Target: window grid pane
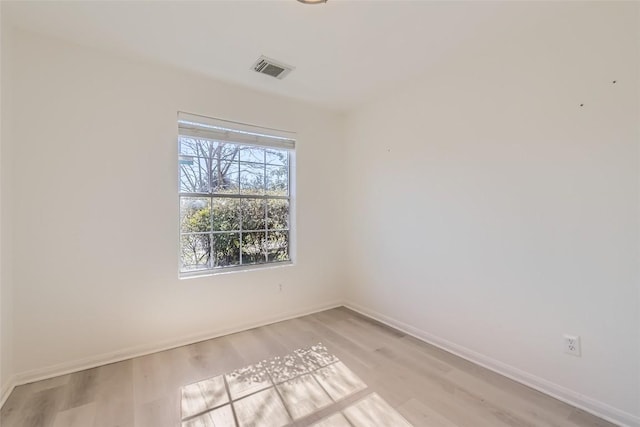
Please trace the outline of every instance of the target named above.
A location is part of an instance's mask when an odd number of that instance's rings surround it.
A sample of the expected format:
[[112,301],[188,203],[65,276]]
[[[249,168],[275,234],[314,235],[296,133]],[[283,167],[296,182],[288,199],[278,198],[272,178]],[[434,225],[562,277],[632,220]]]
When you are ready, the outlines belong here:
[[182,258],[181,263],[183,271],[194,271],[211,269],[210,268],[211,242],[209,233],[194,233],[181,236],[181,252]]

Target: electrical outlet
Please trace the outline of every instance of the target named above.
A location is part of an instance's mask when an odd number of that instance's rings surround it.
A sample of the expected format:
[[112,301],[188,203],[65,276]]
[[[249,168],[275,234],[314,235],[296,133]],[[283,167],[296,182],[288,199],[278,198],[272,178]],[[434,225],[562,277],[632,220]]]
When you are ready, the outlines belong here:
[[283,288],[283,286],[280,282],[278,285],[278,288],[279,292],[282,292]]
[[579,357],[581,356],[581,346],[580,337],[566,334],[563,336],[564,340],[564,352],[571,355]]

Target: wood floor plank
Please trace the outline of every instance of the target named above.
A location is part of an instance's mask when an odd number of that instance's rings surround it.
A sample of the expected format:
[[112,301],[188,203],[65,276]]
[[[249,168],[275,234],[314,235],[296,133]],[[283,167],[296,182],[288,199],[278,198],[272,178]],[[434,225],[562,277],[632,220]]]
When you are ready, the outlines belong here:
[[455,427],[458,425],[437,411],[424,404],[417,399],[412,398],[398,408],[400,413],[413,425],[427,425],[431,427]]
[[314,378],[312,374],[306,374],[296,378],[292,379],[276,386],[286,405],[290,410],[291,416],[295,419],[299,419],[314,413],[322,408],[331,404],[332,400]]
[[[384,425],[374,420],[394,417],[396,412],[415,427],[611,427],[610,423],[345,308],[338,308],[230,335],[17,387],[0,411],[0,424],[4,427],[153,427],[237,426],[237,420],[244,426],[284,425],[291,427],[342,425]],[[375,417],[369,415],[375,410],[389,413]]]
[[66,393],[65,400],[62,406],[62,410],[66,410],[85,405],[92,402],[95,397],[97,382],[98,368],[85,370],[71,374],[67,386],[65,387]]
[[181,418],[190,417],[204,412],[212,408],[225,404],[229,402],[229,397],[226,390],[225,381],[223,375],[218,376],[182,387],[181,392]]
[[237,416],[239,427],[281,427],[291,423],[291,418],[275,389],[270,388],[239,400],[233,403]]
[[411,425],[392,407],[375,393],[373,393],[360,401],[342,411],[348,420],[356,427],[373,427],[378,426],[411,427]]
[[85,427],[94,425],[96,414],[96,406],[95,402],[80,406],[74,407],[74,408],[58,412],[53,423],[53,427]]
[[134,406],[133,383],[133,360],[127,360],[125,361],[102,366],[98,369],[95,399],[95,419],[93,427],[130,427],[134,426]]
[[352,427],[352,426],[345,417],[340,412],[329,417],[324,419],[313,425],[313,427]]
[[171,396],[167,396],[140,405],[136,405],[135,410],[135,426],[173,427],[181,425],[180,410],[176,401]]
[[28,398],[22,408],[21,414],[17,417],[16,426],[51,427],[57,414],[61,408],[61,401],[63,397],[63,392],[64,386],[49,388],[36,392]]
[[203,380],[215,376],[223,374],[243,366],[244,359],[231,343],[228,336],[224,336],[213,340],[207,340],[190,345],[186,347],[188,358],[187,362],[190,368],[194,371],[195,381]]

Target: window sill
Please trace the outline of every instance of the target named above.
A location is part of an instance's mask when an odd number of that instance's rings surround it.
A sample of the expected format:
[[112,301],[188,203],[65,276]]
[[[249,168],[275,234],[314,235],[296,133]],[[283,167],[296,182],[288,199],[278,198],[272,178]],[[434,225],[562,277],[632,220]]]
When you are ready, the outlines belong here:
[[266,264],[246,265],[222,268],[214,270],[203,270],[191,272],[183,272],[179,273],[179,279],[181,280],[223,275],[246,272],[269,270],[290,267],[295,265],[293,261],[282,261],[282,262]]

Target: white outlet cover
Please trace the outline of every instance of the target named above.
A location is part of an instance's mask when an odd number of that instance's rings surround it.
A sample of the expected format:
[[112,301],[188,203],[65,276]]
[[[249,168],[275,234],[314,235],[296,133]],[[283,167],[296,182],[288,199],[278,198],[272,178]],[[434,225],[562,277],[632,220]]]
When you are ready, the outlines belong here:
[[571,355],[579,357],[581,356],[581,341],[579,336],[567,334],[563,335],[564,345],[564,352]]

